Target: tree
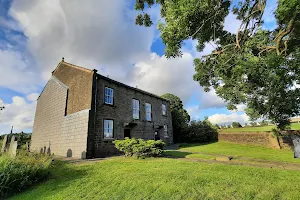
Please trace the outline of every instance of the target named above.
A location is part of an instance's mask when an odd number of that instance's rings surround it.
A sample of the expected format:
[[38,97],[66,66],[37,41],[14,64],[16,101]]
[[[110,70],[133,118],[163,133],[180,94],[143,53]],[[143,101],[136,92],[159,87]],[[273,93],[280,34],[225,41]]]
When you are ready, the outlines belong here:
[[239,128],[243,126],[238,122],[232,122],[232,127],[235,128]]
[[188,124],[190,120],[190,117],[188,113],[183,107],[182,100],[181,102],[180,98],[172,94],[167,93],[167,94],[162,95],[161,97],[166,99],[169,100],[172,118],[173,130],[174,143],[180,142],[183,134],[184,135],[187,132]]
[[[146,6],[150,7],[156,3],[160,5],[161,15],[165,22],[157,24],[165,47],[165,54],[168,58],[182,55],[180,50],[184,41],[188,39],[194,39],[198,41],[197,50],[201,51],[205,48],[205,43],[213,41],[215,45],[214,51],[209,55],[194,60],[195,70],[194,80],[198,82],[208,91],[213,88],[217,94],[228,103],[228,109],[234,110],[238,104],[242,103],[247,105],[246,113],[250,116],[251,120],[255,120],[259,118],[267,118],[275,122],[278,128],[282,130],[290,124],[288,118],[300,114],[300,89],[294,86],[300,83],[300,36],[300,0],[279,0],[275,12],[277,27],[273,30],[266,30],[262,28],[264,23],[262,19],[266,6],[267,0],[240,0],[233,4],[234,1],[225,0],[221,1],[217,0],[136,0],[135,8],[142,12]],[[227,32],[223,26],[225,17],[230,13],[230,9],[242,23],[235,34]],[[148,26],[152,25],[151,16],[139,14],[136,24]]]
[[201,143],[214,142],[218,141],[218,133],[217,128],[213,125],[207,120],[202,120],[204,121],[191,121],[191,122],[188,128],[188,132],[184,135],[183,140],[183,142],[196,143]]

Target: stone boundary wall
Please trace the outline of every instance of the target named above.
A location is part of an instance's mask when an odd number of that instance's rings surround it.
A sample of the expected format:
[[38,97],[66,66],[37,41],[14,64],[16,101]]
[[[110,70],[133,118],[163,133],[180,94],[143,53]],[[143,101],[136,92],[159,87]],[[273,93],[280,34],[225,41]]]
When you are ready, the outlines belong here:
[[219,141],[228,141],[236,143],[260,145],[275,148],[284,148],[293,149],[293,143],[291,137],[291,135],[296,135],[300,136],[300,131],[290,130],[288,131],[283,132],[282,136],[278,137],[273,136],[273,132],[219,132],[218,134]]
[[219,141],[228,141],[236,143],[247,144],[259,145],[271,147],[276,148],[280,148],[277,138],[272,135],[272,132],[227,132],[219,132],[219,133],[218,137]]
[[48,82],[45,87],[37,102],[37,106],[36,111],[32,137],[30,150],[32,151],[56,155],[65,157],[86,158],[89,113],[89,109],[84,110],[71,114],[65,116],[65,111],[66,107],[68,87],[53,76]]

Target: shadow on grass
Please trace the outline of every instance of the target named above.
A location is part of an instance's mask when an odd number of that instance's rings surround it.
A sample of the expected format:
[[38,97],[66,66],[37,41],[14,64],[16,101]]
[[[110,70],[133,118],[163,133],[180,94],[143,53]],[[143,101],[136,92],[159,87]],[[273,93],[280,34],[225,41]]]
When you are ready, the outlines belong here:
[[56,194],[65,189],[73,184],[76,179],[79,179],[83,177],[87,174],[89,168],[75,167],[74,168],[74,164],[68,164],[67,162],[61,161],[54,161],[54,165],[50,168],[50,172],[49,175],[47,179],[41,182],[35,184],[31,186],[25,190],[12,196],[10,196],[12,200],[13,199],[39,199],[42,194],[43,198],[51,198]]
[[188,155],[193,154],[189,152],[184,152],[168,150],[169,151],[165,151],[162,156],[162,157],[173,158],[184,158]]
[[178,148],[195,147],[193,146],[203,146],[215,143],[219,142],[217,141],[213,141],[211,142],[196,143],[180,143],[178,146]]

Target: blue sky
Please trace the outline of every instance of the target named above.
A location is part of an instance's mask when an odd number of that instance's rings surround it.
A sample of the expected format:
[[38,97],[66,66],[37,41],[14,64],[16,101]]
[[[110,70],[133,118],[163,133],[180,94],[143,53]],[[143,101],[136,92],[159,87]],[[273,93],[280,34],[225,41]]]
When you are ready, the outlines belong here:
[[[237,111],[233,112],[226,109],[226,104],[212,91],[206,94],[201,86],[192,79],[194,72],[193,59],[211,52],[213,48],[209,43],[201,54],[195,50],[196,42],[191,40],[185,42],[182,58],[168,59],[164,58],[164,45],[155,26],[148,28],[135,26],[134,21],[136,13],[132,8],[132,3],[117,0],[107,1],[89,1],[84,4],[79,1],[42,0],[44,1],[28,0],[18,1],[0,0],[0,104],[5,105],[6,109],[0,114],[0,134],[8,133],[13,125],[16,131],[30,132],[32,128],[37,97],[50,77],[52,71],[64,56],[67,62],[93,69],[98,69],[98,72],[125,83],[156,94],[173,93],[181,98],[192,119],[202,120],[206,115],[213,123],[226,124],[236,121],[243,123],[247,122],[248,118],[243,111],[245,106],[240,104]],[[273,29],[276,24],[273,13],[276,7],[276,1],[268,0],[264,29]],[[232,32],[236,32],[240,22],[230,13],[225,22],[225,29]],[[154,7],[149,11],[156,23],[159,19],[159,7]]]

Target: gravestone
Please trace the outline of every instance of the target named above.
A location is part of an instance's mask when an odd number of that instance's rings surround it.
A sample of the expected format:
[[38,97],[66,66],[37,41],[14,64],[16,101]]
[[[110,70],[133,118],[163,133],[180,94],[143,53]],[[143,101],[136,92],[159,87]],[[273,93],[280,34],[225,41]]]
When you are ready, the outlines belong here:
[[1,149],[1,153],[7,152],[6,151],[7,145],[7,136],[6,134],[3,140],[2,148]]
[[17,142],[15,136],[12,136],[10,141],[9,150],[10,151],[8,151],[11,156],[15,157],[17,153],[18,144],[18,140]]
[[296,135],[292,135],[291,137],[294,147],[294,158],[300,158],[300,137]]

